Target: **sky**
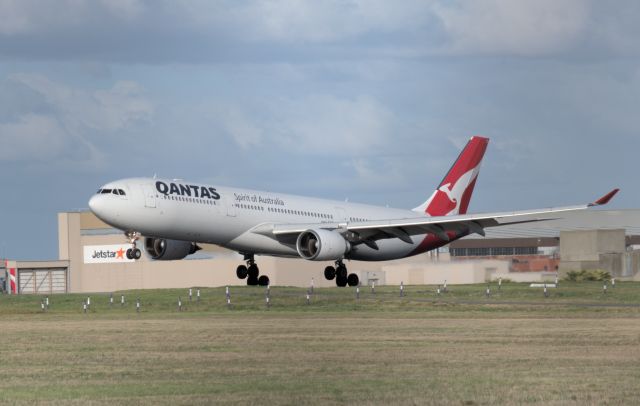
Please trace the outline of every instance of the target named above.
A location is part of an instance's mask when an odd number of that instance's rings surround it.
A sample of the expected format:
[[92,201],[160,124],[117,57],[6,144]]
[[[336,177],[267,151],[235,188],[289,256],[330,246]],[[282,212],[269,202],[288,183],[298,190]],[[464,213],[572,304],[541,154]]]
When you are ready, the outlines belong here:
[[0,256],[15,259],[57,259],[57,213],[86,208],[88,199],[103,183],[125,177],[154,176],[407,208],[418,206],[430,195],[470,136],[481,135],[491,138],[469,212],[527,209],[589,202],[617,186],[622,190],[609,207],[616,209],[640,207],[636,157],[640,152],[640,1],[620,0],[614,4],[593,0],[425,0],[229,1],[112,0],[0,0]]

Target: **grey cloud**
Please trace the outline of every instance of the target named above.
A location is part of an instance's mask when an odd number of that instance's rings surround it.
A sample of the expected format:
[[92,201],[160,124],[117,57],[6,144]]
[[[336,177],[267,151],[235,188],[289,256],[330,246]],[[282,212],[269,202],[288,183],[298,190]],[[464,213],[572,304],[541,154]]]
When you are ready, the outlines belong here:
[[440,6],[435,8],[451,38],[451,46],[448,51],[457,54],[507,54],[527,56],[553,54],[564,51],[574,45],[586,31],[589,20],[589,4],[582,0],[567,0],[563,1],[549,0],[525,1],[521,2],[508,0],[476,0],[463,3],[459,6]]
[[100,165],[104,158],[98,146],[101,142],[100,137],[114,135],[118,132],[141,121],[149,120],[153,114],[153,105],[145,98],[138,84],[123,81],[117,82],[109,89],[82,90],[52,81],[41,74],[13,74],[5,83],[4,89],[12,89],[11,93],[0,95],[0,105],[11,105],[14,99],[23,100],[12,109],[3,110],[0,123],[0,137],[3,147],[0,161],[17,161],[27,163],[46,161],[84,162],[90,166]]
[[411,1],[400,4],[384,1],[248,1],[202,1],[186,2],[131,0],[113,1],[68,0],[60,2],[27,0],[19,1],[0,1],[0,13],[6,22],[0,30],[0,58],[4,60],[73,60],[118,63],[187,63],[281,61],[304,63],[314,60],[332,60],[418,58],[448,55],[514,55],[518,56],[580,54],[590,47],[598,47],[603,53],[638,54],[638,45],[633,40],[638,32],[636,21],[640,11],[634,1],[621,1],[602,14],[600,2],[579,0],[516,2],[507,0],[447,1]]

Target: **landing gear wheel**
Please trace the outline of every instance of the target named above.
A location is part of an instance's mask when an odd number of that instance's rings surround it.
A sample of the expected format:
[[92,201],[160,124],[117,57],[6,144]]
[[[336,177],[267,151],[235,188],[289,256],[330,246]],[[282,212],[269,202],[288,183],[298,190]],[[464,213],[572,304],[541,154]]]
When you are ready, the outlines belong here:
[[254,263],[254,264],[249,265],[248,270],[248,274],[249,276],[254,278],[257,279],[259,274],[259,270],[258,266]]
[[249,275],[247,279],[247,285],[250,286],[254,286],[258,285],[258,278],[254,276],[250,275]]
[[141,257],[141,253],[140,249],[136,248],[132,250],[132,259],[137,260],[139,260]]
[[342,264],[341,264],[337,267],[336,272],[337,276],[344,278],[346,281],[347,277],[347,267]]
[[350,287],[357,286],[359,283],[359,278],[357,274],[353,273],[350,273],[347,278],[347,282]]
[[333,280],[336,276],[336,269],[332,266],[327,266],[324,271],[324,275],[327,280]]
[[268,286],[269,284],[269,277],[266,275],[262,275],[258,278],[257,282],[259,286]]
[[347,277],[339,274],[336,277],[336,285],[339,287],[345,287],[347,284]]
[[126,255],[127,259],[131,260],[133,259],[132,252],[133,250],[130,248],[126,250]]
[[248,270],[246,266],[244,265],[240,265],[237,267],[236,274],[239,279],[243,279],[247,278],[248,274]]

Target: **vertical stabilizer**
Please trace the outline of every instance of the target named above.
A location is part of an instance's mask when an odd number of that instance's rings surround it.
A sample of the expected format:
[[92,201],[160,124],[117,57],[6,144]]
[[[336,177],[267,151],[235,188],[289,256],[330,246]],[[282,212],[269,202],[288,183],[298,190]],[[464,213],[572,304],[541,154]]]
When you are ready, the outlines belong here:
[[480,167],[489,139],[484,137],[474,136],[469,141],[455,162],[438,187],[427,201],[421,205],[413,209],[414,211],[423,212],[430,216],[441,216],[463,214],[467,212],[470,200],[479,172]]

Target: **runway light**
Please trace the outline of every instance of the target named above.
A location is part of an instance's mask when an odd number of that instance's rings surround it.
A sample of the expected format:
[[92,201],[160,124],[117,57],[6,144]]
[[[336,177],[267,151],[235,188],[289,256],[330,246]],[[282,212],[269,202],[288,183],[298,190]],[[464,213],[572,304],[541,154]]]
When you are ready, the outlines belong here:
[[490,291],[490,287],[488,284],[485,292],[486,297],[489,298],[491,293]]
[[196,293],[197,299],[198,304],[200,301],[200,289],[197,289]]
[[121,306],[124,306],[125,304],[125,296],[123,295],[121,295]]
[[306,297],[306,304],[309,305],[310,305],[310,296],[309,292],[307,292]]
[[445,293],[447,293],[448,290],[447,285],[447,281],[445,278],[444,282],[443,291]]
[[607,292],[607,282],[605,281],[603,285],[603,294],[606,294]]
[[615,286],[616,281],[615,278],[612,278],[611,281],[611,287],[614,288]]
[[268,295],[266,298],[266,306],[268,310],[270,306],[270,298]]
[[436,292],[439,297],[441,293],[440,285],[438,285],[437,290]]
[[371,293],[374,294],[375,294],[375,281],[372,281],[371,289]]
[[227,300],[229,301],[231,296],[230,295],[230,291],[229,286],[226,286],[225,292]]
[[86,315],[87,310],[87,306],[86,302],[83,302],[83,311]]
[[192,300],[192,288],[189,288],[189,294],[188,292],[189,298],[190,303]]
[[182,304],[181,297],[179,297],[178,300],[178,311],[181,312],[182,310]]
[[231,299],[229,295],[227,298],[227,305],[228,309],[231,309],[232,305],[231,304]]
[[140,313],[140,306],[141,306],[140,302],[140,298],[137,298],[136,303],[136,312]]
[[356,299],[358,300],[360,296],[360,291],[359,287],[356,287]]
[[544,295],[545,298],[548,297],[548,292],[546,282],[544,285],[544,291],[543,289]]
[[401,281],[400,288],[400,297],[403,297],[404,295],[404,288],[403,281]]
[[113,305],[113,293],[110,293],[109,301],[110,309]]

